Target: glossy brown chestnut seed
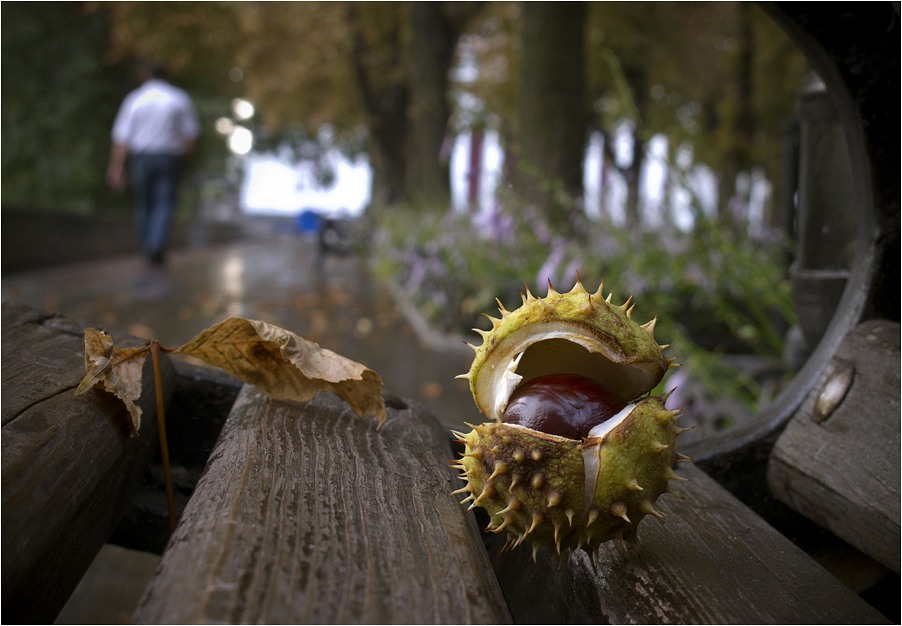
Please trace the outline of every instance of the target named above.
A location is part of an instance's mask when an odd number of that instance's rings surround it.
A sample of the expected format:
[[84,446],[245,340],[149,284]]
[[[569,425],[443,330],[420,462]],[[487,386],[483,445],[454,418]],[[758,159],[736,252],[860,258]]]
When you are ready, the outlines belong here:
[[595,381],[578,375],[560,374],[540,377],[527,382],[515,391],[504,413],[503,422],[516,424],[549,434],[575,439],[585,438],[593,427],[611,418],[624,408],[625,403],[615,398]]

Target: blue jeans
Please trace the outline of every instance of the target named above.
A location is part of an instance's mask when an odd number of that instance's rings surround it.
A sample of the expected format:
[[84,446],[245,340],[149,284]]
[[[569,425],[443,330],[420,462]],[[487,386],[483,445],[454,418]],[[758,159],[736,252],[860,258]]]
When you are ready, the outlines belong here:
[[170,231],[175,212],[177,191],[181,171],[182,157],[177,155],[135,153],[130,156],[130,175],[135,203],[137,228],[143,252],[151,261],[160,262],[169,243]]

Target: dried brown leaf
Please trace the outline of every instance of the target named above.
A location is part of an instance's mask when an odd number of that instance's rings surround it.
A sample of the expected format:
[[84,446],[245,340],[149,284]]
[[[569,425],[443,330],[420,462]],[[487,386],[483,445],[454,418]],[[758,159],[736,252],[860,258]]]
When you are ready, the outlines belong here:
[[113,394],[123,402],[130,414],[135,433],[140,431],[142,409],[137,403],[142,391],[142,372],[148,351],[147,347],[119,349],[114,348],[112,337],[106,333],[92,328],[87,328],[84,333],[85,351],[85,366],[86,374],[76,390],[76,394],[82,394],[94,387],[99,387]]
[[332,392],[348,402],[357,415],[376,416],[380,425],[385,420],[386,414],[382,392],[382,381],[378,374],[361,364],[337,354],[280,327],[263,322],[236,317],[231,317],[203,331],[174,352],[192,355],[226,371],[240,380],[254,385],[277,400],[307,401],[320,391]]

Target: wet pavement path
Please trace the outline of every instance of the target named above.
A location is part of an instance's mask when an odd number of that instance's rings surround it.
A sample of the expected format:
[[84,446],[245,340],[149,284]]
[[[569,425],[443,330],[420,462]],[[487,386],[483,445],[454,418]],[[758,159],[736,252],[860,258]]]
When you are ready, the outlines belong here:
[[[234,315],[271,322],[371,368],[382,376],[387,393],[418,401],[449,427],[481,420],[464,381],[453,378],[468,369],[473,353],[459,338],[435,337],[419,324],[415,314],[400,305],[387,285],[371,276],[364,261],[353,256],[318,256],[316,242],[302,237],[276,234],[267,239],[172,251],[164,269],[148,267],[139,255],[110,258],[18,273],[2,277],[2,300],[16,301],[63,314],[83,324],[110,331],[115,337],[124,333],[158,339],[164,346],[177,347],[214,323]],[[476,334],[466,339],[479,343]]]

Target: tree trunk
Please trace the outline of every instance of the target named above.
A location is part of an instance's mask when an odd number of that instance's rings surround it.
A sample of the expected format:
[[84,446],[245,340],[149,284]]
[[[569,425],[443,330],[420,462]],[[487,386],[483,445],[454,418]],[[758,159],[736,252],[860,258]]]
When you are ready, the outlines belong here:
[[559,190],[576,199],[582,196],[582,163],[585,146],[587,113],[585,83],[584,27],[586,8],[582,2],[528,2],[523,4],[523,52],[518,121],[519,152],[516,184],[526,198],[543,206],[550,221],[562,224],[567,222],[572,205],[559,199],[554,191]]
[[730,111],[729,127],[730,141],[721,172],[719,183],[719,221],[723,226],[730,227],[742,222],[748,217],[749,190],[740,193],[736,186],[738,176],[750,168],[752,143],[755,130],[754,125],[753,98],[753,76],[754,36],[751,23],[750,7],[740,3],[736,6],[738,11],[737,40],[738,45],[735,53],[734,72],[733,102]]
[[632,144],[632,158],[624,173],[626,178],[628,190],[626,209],[627,222],[630,229],[633,233],[638,233],[642,227],[641,204],[641,171],[645,160],[647,144],[645,126],[647,117],[649,82],[647,65],[639,64],[624,67],[624,77],[630,89],[637,117],[631,138]]
[[446,3],[420,2],[410,4],[411,33],[409,47],[409,71],[410,101],[409,118],[411,130],[410,157],[406,174],[406,196],[426,208],[446,209],[450,202],[449,166],[447,157],[441,153],[451,112],[448,101],[449,71],[452,63],[459,32],[452,20],[448,19],[444,9]]
[[[379,46],[379,54],[373,54],[376,45],[368,42],[364,31],[367,15],[362,15],[361,10],[366,11],[371,5],[348,3],[347,15],[351,37],[351,61],[367,114],[370,132],[373,139],[374,149],[371,154],[374,173],[373,194],[375,206],[390,204],[405,198],[406,147],[408,134],[407,111],[410,98],[408,83],[404,80],[392,80],[390,76],[398,74],[398,68],[402,67],[401,20],[396,20],[391,31],[384,35],[391,44]],[[386,59],[385,50],[391,50],[391,55]]]
[[641,184],[641,172],[646,150],[646,141],[641,137],[639,129],[634,129],[631,139],[632,145],[632,161],[622,170],[627,186],[627,196],[625,209],[627,225],[631,232],[638,233],[642,227]]
[[470,213],[477,213],[479,209],[480,192],[482,173],[482,166],[484,146],[484,132],[482,128],[472,128],[471,130],[467,177],[468,188],[467,195],[467,199],[468,209]]

